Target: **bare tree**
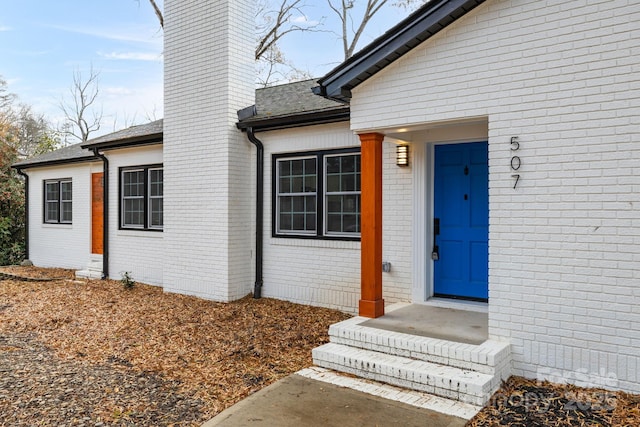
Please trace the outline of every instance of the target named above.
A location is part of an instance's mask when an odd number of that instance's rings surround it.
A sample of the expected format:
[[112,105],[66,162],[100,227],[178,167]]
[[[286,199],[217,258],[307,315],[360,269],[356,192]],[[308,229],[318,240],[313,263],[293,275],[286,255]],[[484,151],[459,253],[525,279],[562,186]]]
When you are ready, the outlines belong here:
[[150,3],[159,21],[161,28],[164,28],[164,21],[163,14],[161,10],[157,4],[155,0],[149,0]]
[[340,21],[342,34],[340,36],[342,41],[345,60],[351,57],[366,26],[373,17],[389,0],[368,0],[361,20],[356,21],[352,15],[357,0],[338,0],[326,0],[332,11],[338,16]]
[[4,110],[8,109],[15,98],[15,95],[9,92],[7,86],[7,82],[0,76],[0,110]]
[[258,60],[264,56],[272,47],[277,45],[278,41],[285,35],[296,32],[300,32],[317,31],[322,22],[311,23],[303,19],[304,25],[300,25],[297,21],[293,19],[295,14],[303,18],[307,15],[302,11],[306,4],[301,0],[281,0],[279,6],[274,8],[271,2],[267,0],[263,0],[258,3],[256,18],[258,39],[255,54],[255,59]]
[[87,141],[91,133],[100,129],[102,118],[102,108],[96,109],[94,103],[96,102],[99,92],[99,72],[94,71],[93,66],[91,66],[88,78],[84,80],[81,72],[77,69],[73,75],[73,83],[70,89],[71,101],[61,100],[59,105],[65,116],[66,123],[70,126],[65,126],[63,133],[67,136],[72,136],[83,142]]

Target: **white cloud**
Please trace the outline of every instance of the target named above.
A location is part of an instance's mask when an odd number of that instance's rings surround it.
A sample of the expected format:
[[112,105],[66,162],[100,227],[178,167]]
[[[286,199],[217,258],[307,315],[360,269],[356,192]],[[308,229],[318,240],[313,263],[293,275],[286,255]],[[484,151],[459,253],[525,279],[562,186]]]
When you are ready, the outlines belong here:
[[1,25],[0,26],[0,32],[4,32],[11,31],[12,29],[12,28],[7,26]]
[[314,26],[320,24],[320,22],[316,20],[310,20],[304,15],[300,15],[300,16],[293,17],[290,21],[295,24],[303,24],[309,26]]
[[[151,30],[137,29],[133,31],[129,28],[110,28],[106,29],[100,28],[89,28],[53,25],[49,27],[62,31],[81,34],[104,39],[128,42],[141,43],[162,46],[162,39],[161,35],[157,35],[157,31],[153,32]],[[156,34],[155,36],[151,34]]]
[[131,52],[109,52],[111,53],[97,52],[100,56],[107,59],[120,60],[125,60],[148,61],[158,61],[162,59],[162,55],[157,53]]

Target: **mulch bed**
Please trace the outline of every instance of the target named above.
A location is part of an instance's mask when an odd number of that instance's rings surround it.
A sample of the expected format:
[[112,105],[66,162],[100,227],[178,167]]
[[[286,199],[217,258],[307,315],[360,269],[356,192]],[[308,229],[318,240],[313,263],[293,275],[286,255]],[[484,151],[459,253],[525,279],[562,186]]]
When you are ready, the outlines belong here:
[[[0,370],[9,383],[23,384],[8,391],[0,389],[0,425],[97,425],[198,425],[250,394],[288,375],[312,364],[311,349],[327,342],[329,325],[350,317],[341,312],[265,298],[257,300],[248,297],[232,303],[224,304],[182,295],[164,293],[161,288],[138,284],[128,291],[119,281],[79,281],[65,280],[38,282],[0,279]],[[72,277],[72,272],[57,270],[38,270],[31,267],[13,267],[9,273],[31,278]],[[63,372],[77,372],[71,385],[56,389],[56,378],[66,378]],[[55,408],[58,400],[68,402],[66,414]],[[151,390],[149,396],[143,397],[145,387]]]
[[532,427],[597,426],[622,426],[635,427],[640,426],[640,396],[621,392],[616,392],[595,388],[583,388],[571,385],[562,385],[536,381],[518,377],[511,377],[494,395],[484,408],[466,426],[471,427],[500,426]]
[[[312,364],[311,349],[328,341],[327,331],[330,324],[346,319],[347,315],[336,311],[267,299],[255,300],[249,297],[232,303],[222,304],[187,296],[164,293],[160,288],[139,284],[127,291],[119,281],[72,281],[73,271],[30,267],[0,267],[0,273],[29,278],[27,282],[0,276],[0,426],[54,425],[59,426],[193,426],[198,425],[250,394],[275,381]],[[640,396],[625,393],[538,382],[512,376],[480,413],[466,425],[471,427],[492,426],[640,426]],[[60,278],[53,281],[32,281],[46,278]]]

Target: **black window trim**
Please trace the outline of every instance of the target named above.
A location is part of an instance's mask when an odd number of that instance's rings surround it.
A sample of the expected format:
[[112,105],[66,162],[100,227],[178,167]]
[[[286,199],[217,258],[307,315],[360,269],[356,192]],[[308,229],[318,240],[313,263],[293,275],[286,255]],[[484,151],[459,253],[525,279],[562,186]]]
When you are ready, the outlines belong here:
[[[163,166],[162,162],[157,164],[126,166],[118,167],[118,202],[119,206],[118,213],[118,226],[119,230],[138,231],[142,231],[163,232],[163,227],[155,226],[150,226],[150,188],[149,190],[150,183],[149,179],[150,171],[159,169],[163,170]],[[142,227],[138,226],[127,226],[123,224],[123,211],[124,207],[123,198],[123,172],[144,171],[144,223]]]
[[[272,183],[271,187],[272,201],[272,209],[271,213],[272,225],[272,237],[276,238],[293,239],[344,241],[361,241],[360,235],[332,234],[326,234],[325,230],[326,214],[324,207],[325,203],[325,156],[356,154],[361,154],[361,148],[357,146],[344,148],[336,149],[314,150],[290,152],[272,154]],[[278,233],[277,224],[277,197],[278,173],[277,164],[278,160],[284,159],[309,158],[314,156],[317,162],[316,177],[316,230],[315,234],[293,234],[292,232],[284,233]]]
[[[43,207],[42,214],[43,212],[43,224],[60,225],[71,225],[73,222],[73,181],[71,177],[66,178],[44,179],[43,182],[43,195],[42,199]],[[47,192],[47,185],[52,183],[56,183],[58,187],[58,198],[57,203],[58,209],[57,216],[57,220],[48,220],[47,215],[48,211],[47,203],[48,205]],[[72,209],[72,219],[68,221],[62,220],[62,183],[71,183],[72,196],[70,201],[65,201],[71,203]]]

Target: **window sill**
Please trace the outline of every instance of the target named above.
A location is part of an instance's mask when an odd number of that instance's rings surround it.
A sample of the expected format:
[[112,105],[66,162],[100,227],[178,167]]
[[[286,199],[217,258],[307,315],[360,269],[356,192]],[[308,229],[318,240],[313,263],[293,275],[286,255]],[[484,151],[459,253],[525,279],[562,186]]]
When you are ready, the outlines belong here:
[[70,223],[42,223],[42,227],[44,228],[61,229],[72,229],[74,224]]
[[287,236],[286,238],[278,237],[270,237],[268,243],[273,246],[301,247],[324,248],[329,248],[353,250],[360,250],[361,245],[359,240],[342,240],[324,239],[302,238],[297,238],[293,236]]
[[162,238],[163,236],[162,230],[146,229],[117,229],[116,236],[136,237],[149,238]]

